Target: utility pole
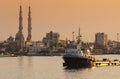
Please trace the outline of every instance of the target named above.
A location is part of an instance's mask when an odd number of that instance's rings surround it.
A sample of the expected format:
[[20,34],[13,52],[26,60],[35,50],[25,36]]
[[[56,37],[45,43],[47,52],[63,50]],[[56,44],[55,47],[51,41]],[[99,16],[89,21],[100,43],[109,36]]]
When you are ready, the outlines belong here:
[[74,32],[72,32],[73,36],[73,43],[74,41]]
[[117,47],[119,47],[119,33],[117,33]]
[[117,33],[117,42],[119,42],[119,33]]

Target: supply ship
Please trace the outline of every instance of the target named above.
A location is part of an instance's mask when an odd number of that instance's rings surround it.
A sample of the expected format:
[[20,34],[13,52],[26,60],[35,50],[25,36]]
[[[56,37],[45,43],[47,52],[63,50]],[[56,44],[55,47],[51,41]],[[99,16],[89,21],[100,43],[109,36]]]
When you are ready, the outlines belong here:
[[[91,67],[95,64],[93,63],[95,60],[95,58],[90,55],[90,53],[89,49],[85,48],[82,47],[81,42],[82,44],[81,38],[82,36],[80,34],[80,28],[79,30],[79,34],[76,44],[74,41],[67,46],[65,52],[64,57],[63,55],[63,59],[64,61],[63,66],[66,66],[68,68],[80,68]],[[74,35],[73,36],[74,38]]]

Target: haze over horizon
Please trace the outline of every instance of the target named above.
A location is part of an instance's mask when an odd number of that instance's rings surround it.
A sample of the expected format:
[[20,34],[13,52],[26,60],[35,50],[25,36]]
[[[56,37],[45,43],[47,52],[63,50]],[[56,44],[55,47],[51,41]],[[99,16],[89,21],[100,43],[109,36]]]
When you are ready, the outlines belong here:
[[0,9],[0,40],[6,40],[11,34],[14,38],[18,31],[19,25],[19,7],[21,2],[23,14],[23,31],[25,39],[26,39],[27,35],[27,25],[28,13],[28,9],[29,3],[31,7],[32,23],[32,40],[43,40],[41,39],[47,35],[45,34],[49,32],[52,30],[53,32],[57,32],[60,34],[60,38],[62,39],[66,39],[66,37],[71,40],[72,38],[72,34],[73,30],[75,32],[75,36],[77,36],[79,26],[81,29],[81,33],[83,37],[83,41],[89,41],[87,42],[94,41],[95,37],[95,33],[100,32],[106,32],[104,33],[108,34],[108,39],[115,40],[117,39],[117,33],[120,33],[120,1],[118,0],[74,0],[1,0],[0,5],[1,6]]

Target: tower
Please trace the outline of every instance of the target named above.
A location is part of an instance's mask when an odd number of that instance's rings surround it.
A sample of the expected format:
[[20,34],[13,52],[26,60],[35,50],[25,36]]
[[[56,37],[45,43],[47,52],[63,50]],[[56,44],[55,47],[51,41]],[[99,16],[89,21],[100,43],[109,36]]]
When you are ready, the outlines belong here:
[[31,36],[32,38],[31,31],[32,30],[31,23],[31,19],[32,21],[31,16],[31,7],[29,6],[28,19],[28,32],[27,41],[31,41]]
[[22,6],[20,5],[19,18],[19,29],[17,33],[16,34],[15,40],[17,44],[17,45],[19,48],[19,49],[23,50],[24,44],[24,37],[22,32],[23,28],[22,21],[23,21],[22,14]]

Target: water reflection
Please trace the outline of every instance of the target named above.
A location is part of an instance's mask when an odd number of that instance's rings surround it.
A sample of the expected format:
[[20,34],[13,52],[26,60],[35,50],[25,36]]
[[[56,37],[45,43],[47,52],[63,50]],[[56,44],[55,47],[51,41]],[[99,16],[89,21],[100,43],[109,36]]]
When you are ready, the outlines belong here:
[[65,68],[64,71],[66,78],[64,79],[87,79],[89,78],[85,78],[86,72],[91,72],[92,69],[95,69],[93,68],[83,68],[71,69]]
[[32,58],[32,56],[27,57],[25,56],[19,56],[18,59],[18,67],[23,68],[24,68],[24,67],[27,63],[27,67],[32,67],[33,63]]
[[20,56],[18,58],[18,70],[19,74],[17,74],[17,79],[27,79],[25,78],[29,79],[33,79],[34,72],[32,71],[31,71],[33,67],[31,66],[33,66],[32,57]]
[[[113,79],[114,76],[114,79],[120,79],[119,72],[120,74],[120,69],[119,71],[120,66],[114,66],[98,67],[87,68],[71,69],[65,69],[62,65],[63,61],[62,57],[58,56],[60,57],[55,56],[51,57],[46,57],[40,56],[36,57],[34,56],[30,57],[26,56],[20,56],[22,57],[5,58],[0,58],[0,79]],[[118,56],[119,55],[116,55],[112,56],[106,56],[108,59],[108,57],[112,57],[116,58],[120,57],[120,55]],[[98,55],[100,56],[98,57],[103,57],[103,54],[102,56]]]
[[24,65],[23,56],[20,56],[16,59],[18,59],[18,67],[21,69],[23,69],[23,63]]
[[32,68],[33,64],[31,63],[33,63],[32,58],[32,56],[29,56],[28,59],[28,67],[31,68]]

